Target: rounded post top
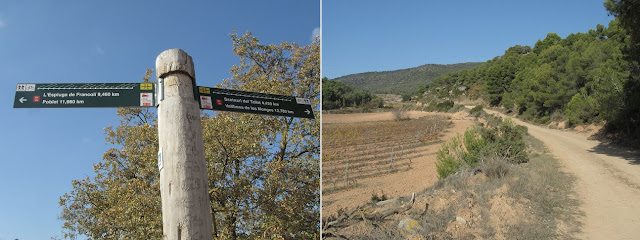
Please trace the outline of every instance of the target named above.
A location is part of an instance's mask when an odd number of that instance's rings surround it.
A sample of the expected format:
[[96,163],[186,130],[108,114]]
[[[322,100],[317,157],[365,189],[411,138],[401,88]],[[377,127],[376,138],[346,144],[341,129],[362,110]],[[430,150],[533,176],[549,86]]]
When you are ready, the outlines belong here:
[[164,51],[157,56],[156,63],[156,75],[158,79],[162,78],[166,75],[174,72],[178,72],[187,74],[193,80],[195,80],[194,64],[191,56],[181,49],[169,49]]

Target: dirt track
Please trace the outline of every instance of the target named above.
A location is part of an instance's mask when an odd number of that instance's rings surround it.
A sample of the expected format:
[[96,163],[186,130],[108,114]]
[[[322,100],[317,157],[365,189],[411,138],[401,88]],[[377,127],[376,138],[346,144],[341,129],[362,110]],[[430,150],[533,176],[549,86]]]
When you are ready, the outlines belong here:
[[[576,188],[579,199],[583,202],[581,209],[585,214],[582,227],[582,235],[577,236],[582,239],[638,239],[640,235],[640,153],[632,152],[609,146],[598,141],[590,140],[585,136],[573,132],[551,129],[526,123],[514,118],[518,124],[528,127],[530,134],[539,139],[548,147],[552,154],[558,158],[565,171],[570,173],[577,177]],[[495,111],[485,110],[489,113],[503,115]]]

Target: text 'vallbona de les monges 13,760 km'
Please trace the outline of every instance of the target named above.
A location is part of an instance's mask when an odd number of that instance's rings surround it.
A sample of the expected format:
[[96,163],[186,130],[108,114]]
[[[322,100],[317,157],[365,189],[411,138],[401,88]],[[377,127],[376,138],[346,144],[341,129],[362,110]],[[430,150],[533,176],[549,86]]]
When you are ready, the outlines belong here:
[[314,119],[314,116],[310,100],[305,98],[299,98],[291,96],[278,95],[234,90],[205,87],[198,87],[199,99],[201,109],[250,113],[271,115]]
[[155,98],[154,87],[153,83],[45,83],[39,84],[17,84],[16,93],[14,103],[14,108],[71,108],[94,107],[154,107]]

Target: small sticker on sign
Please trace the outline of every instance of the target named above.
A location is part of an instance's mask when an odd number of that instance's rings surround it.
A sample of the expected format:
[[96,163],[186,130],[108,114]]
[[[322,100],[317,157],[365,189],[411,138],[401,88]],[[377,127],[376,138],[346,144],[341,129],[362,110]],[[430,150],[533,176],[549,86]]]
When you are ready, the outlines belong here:
[[18,84],[16,90],[18,92],[31,91],[35,91],[35,84]]
[[140,106],[146,106],[144,107],[152,106],[153,104],[153,94],[151,93],[140,93]]
[[153,84],[151,83],[141,83],[140,86],[140,90],[153,90]]
[[202,96],[200,97],[201,107],[204,109],[213,109],[212,98],[209,96]]
[[298,104],[302,104],[311,105],[311,103],[310,99],[304,98],[296,98],[296,101]]
[[210,88],[206,87],[198,87],[199,89],[199,93],[204,94],[210,94]]

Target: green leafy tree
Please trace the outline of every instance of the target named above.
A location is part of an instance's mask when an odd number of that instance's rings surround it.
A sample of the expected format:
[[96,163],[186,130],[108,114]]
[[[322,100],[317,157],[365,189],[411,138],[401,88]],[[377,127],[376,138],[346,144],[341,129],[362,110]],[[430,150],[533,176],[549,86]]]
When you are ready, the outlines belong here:
[[519,108],[520,113],[528,117],[538,118],[542,116],[547,116],[556,109],[561,109],[564,103],[566,88],[558,77],[557,72],[548,64],[544,64],[534,68],[528,68],[518,74],[512,85],[514,91],[515,101]]
[[486,95],[486,99],[491,106],[498,106],[503,100],[504,94],[511,91],[511,84],[517,73],[520,69],[518,64],[521,54],[527,54],[530,52],[530,48],[517,45],[508,49],[502,57],[493,60],[491,66],[487,67],[483,74],[484,88]]
[[622,28],[627,32],[629,39],[624,50],[625,57],[628,62],[627,68],[630,72],[627,80],[624,85],[623,104],[623,108],[619,113],[614,124],[613,128],[624,128],[629,135],[633,134],[635,138],[640,138],[640,94],[636,94],[640,91],[640,28],[637,26],[640,26],[640,1],[634,0],[607,0],[604,4],[609,13],[617,18]]
[[543,40],[538,40],[535,45],[532,51],[537,54],[539,54],[544,50],[560,42],[561,38],[560,36],[559,36],[555,33],[549,33],[545,39]]
[[[635,43],[640,43],[640,30],[638,27],[640,24],[640,16],[637,14],[640,9],[640,2],[636,0],[608,0],[603,3],[605,7],[611,15],[615,16],[619,20],[621,24],[629,33],[631,37],[631,41]],[[640,58],[640,56],[635,56],[635,58]]]
[[348,107],[382,107],[384,103],[383,103],[382,99],[366,91],[357,89],[352,86],[345,83],[333,80],[329,80],[326,77],[322,79],[323,110],[327,110]]
[[484,90],[486,93],[486,99],[491,106],[497,106],[502,100],[502,96],[505,91],[506,85],[511,83],[506,83],[506,82],[502,75],[506,70],[501,66],[497,64],[494,64],[490,67],[489,67],[485,73],[484,84]]
[[625,68],[624,60],[618,59],[610,59],[592,72],[593,76],[593,80],[588,87],[590,88],[592,93],[591,95],[598,104],[597,111],[601,119],[611,123],[616,123],[620,114],[625,111],[624,95],[625,93],[624,89],[626,80],[629,78],[629,72]]
[[584,90],[580,93],[576,93],[569,102],[566,110],[566,114],[569,120],[573,124],[579,124],[588,123],[592,120],[598,115],[596,109],[598,108],[598,104],[595,99],[587,95]]

